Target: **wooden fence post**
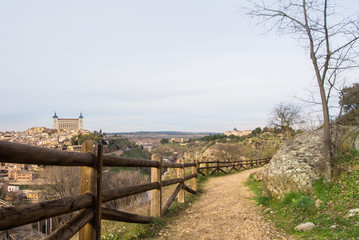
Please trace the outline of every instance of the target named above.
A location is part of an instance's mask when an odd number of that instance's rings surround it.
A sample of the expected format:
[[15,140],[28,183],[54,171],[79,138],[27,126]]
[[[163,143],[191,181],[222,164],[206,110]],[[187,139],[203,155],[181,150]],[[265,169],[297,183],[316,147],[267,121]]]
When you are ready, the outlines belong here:
[[151,216],[154,217],[161,217],[162,195],[161,177],[162,173],[162,158],[161,156],[157,154],[153,154],[151,160],[160,162],[159,163],[159,168],[153,167],[151,169],[151,182],[158,182],[160,185],[160,189],[155,189],[151,190]]
[[[209,175],[209,163],[208,162],[206,163],[206,175]],[[208,160],[207,160],[208,161]]]
[[[183,203],[185,202],[185,191],[183,188],[179,191],[178,195],[178,199],[177,197],[178,202]],[[184,176],[184,167],[180,168],[177,168],[177,178],[182,178],[183,180]],[[183,159],[179,159],[178,162],[183,164]],[[184,184],[184,181],[181,182]]]
[[96,239],[99,240],[101,239],[101,229],[102,209],[102,175],[103,169],[102,171],[103,165],[103,146],[102,144],[98,144],[96,160],[95,164],[96,170],[96,175],[97,193],[95,197],[95,213],[94,217],[96,229]]
[[198,167],[197,169],[198,165],[198,162],[195,160],[193,160],[193,163],[197,164],[194,166],[192,166],[192,174],[197,174],[197,177],[193,178],[192,179],[192,187],[194,191],[198,191]]
[[217,160],[216,165],[216,170],[218,176],[219,173],[219,160]]
[[95,157],[95,162],[93,166],[89,167],[81,167],[81,171],[80,176],[81,177],[80,184],[80,193],[82,194],[89,193],[93,195],[95,199],[95,203],[93,207],[94,217],[91,222],[87,224],[80,230],[79,235],[79,240],[100,240],[101,236],[101,207],[102,201],[101,197],[102,185],[102,172],[103,150],[103,146],[95,143],[94,141],[89,140],[82,143],[82,152],[89,153],[93,153]]

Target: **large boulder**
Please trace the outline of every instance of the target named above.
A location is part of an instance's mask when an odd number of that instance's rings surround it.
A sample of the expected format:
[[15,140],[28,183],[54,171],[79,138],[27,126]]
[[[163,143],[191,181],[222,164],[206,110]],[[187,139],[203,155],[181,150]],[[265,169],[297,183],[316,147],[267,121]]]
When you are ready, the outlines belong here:
[[320,178],[324,178],[325,180],[329,180],[331,176],[330,160],[324,155],[323,150],[324,145],[323,138],[323,130],[322,129],[312,132],[308,132],[298,135],[294,139],[287,142],[273,157],[271,161],[264,170],[263,175],[263,194],[266,196],[272,196],[281,199],[288,193],[293,191],[298,192],[313,193],[313,183]]

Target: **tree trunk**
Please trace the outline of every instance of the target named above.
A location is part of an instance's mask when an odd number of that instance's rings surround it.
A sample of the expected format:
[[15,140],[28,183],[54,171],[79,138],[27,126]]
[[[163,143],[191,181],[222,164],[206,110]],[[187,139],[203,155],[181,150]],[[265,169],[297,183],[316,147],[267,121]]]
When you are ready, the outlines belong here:
[[329,114],[328,105],[324,88],[325,87],[321,85],[319,86],[320,90],[322,103],[323,115],[324,125],[323,123],[324,133],[323,139],[324,143],[323,152],[325,157],[326,158],[324,159],[329,161],[329,168],[325,174],[324,175],[325,179],[323,180],[328,181],[330,180],[332,176],[333,160],[332,148],[331,143],[331,136],[330,121]]
[[[310,56],[315,72],[318,85],[320,92],[322,107],[323,111],[324,131],[324,136],[323,140],[324,142],[323,153],[324,157],[323,161],[328,161],[329,164],[327,168],[324,173],[324,181],[330,181],[332,174],[332,169],[333,163],[331,151],[330,130],[330,122],[328,104],[327,98],[324,85],[325,79],[326,74],[328,69],[329,61],[330,58],[327,58],[324,67],[322,74],[318,65],[318,60],[316,54],[312,32],[310,27],[308,23],[309,22],[309,18],[307,14],[307,5],[305,0],[303,0],[302,5],[305,23],[304,27],[306,30],[310,45]],[[329,40],[326,38],[326,43]]]

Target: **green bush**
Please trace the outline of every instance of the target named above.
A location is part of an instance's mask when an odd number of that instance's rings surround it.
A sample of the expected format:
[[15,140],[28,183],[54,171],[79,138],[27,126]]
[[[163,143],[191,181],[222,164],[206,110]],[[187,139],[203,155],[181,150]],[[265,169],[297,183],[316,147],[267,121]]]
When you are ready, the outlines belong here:
[[100,143],[102,142],[102,135],[97,134],[93,133],[88,133],[90,134],[83,134],[75,135],[69,140],[71,141],[71,145],[80,145],[87,140],[93,140]]
[[126,157],[134,158],[147,159],[151,159],[152,154],[149,152],[145,150],[138,148],[134,148],[136,149],[131,149],[124,152],[123,153],[121,156]]

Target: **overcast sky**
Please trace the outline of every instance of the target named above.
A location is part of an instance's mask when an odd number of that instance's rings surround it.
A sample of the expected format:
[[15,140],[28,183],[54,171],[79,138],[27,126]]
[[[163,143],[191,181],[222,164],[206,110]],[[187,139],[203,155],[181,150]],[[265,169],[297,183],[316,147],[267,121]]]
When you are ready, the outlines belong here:
[[[1,83],[0,106],[0,131],[13,130],[22,131],[35,126],[52,127],[52,117],[55,111],[60,118],[77,117],[83,112],[85,129],[108,132],[152,130],[201,131],[221,132],[235,128],[243,130],[266,126],[270,110],[281,101],[291,101],[293,96],[306,97],[308,88],[315,87],[311,63],[307,53],[299,46],[296,40],[274,34],[263,35],[263,28],[254,26],[256,22],[243,15],[241,8],[245,2],[241,0],[113,0],[59,1],[37,0],[0,0],[0,79]],[[341,1],[352,9],[359,9],[359,0]]]

